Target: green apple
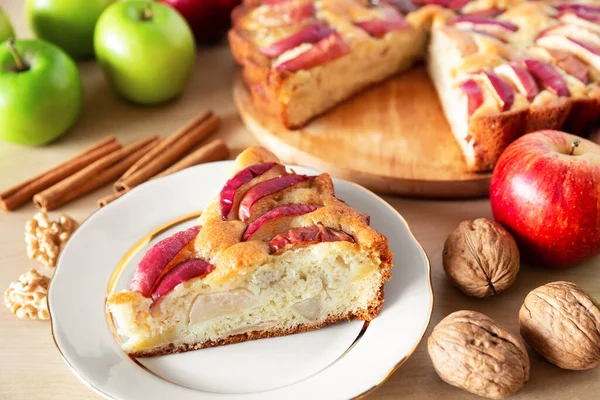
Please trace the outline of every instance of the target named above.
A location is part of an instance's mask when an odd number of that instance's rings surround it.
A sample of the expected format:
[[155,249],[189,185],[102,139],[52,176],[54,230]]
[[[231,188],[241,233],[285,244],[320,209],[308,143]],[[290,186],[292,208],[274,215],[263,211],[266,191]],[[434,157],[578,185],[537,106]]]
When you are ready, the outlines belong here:
[[82,86],[80,74],[73,60],[59,48],[49,43],[39,40],[20,40],[15,42],[12,38],[0,44],[0,139],[16,144],[33,145],[41,145],[60,137],[76,122],[82,107]]
[[78,59],[92,58],[94,54],[93,45],[93,36],[95,25],[103,10],[117,0],[26,0],[26,12],[31,28],[38,37],[56,44],[72,56]]
[[181,15],[174,9],[161,3],[153,3],[145,1],[116,2],[107,8],[98,21],[94,36],[94,46],[97,59],[104,72],[107,79],[118,93],[127,100],[141,104],[158,104],[169,100],[180,94],[191,76],[195,63],[195,42],[191,30]]
[[2,42],[12,37],[14,37],[14,31],[10,21],[7,15],[0,6],[0,42]]

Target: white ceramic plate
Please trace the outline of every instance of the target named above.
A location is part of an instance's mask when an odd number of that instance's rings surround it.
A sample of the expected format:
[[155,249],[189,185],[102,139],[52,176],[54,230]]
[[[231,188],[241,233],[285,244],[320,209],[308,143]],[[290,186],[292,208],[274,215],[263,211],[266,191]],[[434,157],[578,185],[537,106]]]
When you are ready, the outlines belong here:
[[[425,332],[431,316],[433,300],[428,259],[403,218],[390,206],[368,190],[349,182],[334,180],[337,195],[350,205],[371,216],[371,226],[387,236],[395,261],[392,280],[385,286],[385,303],[379,316],[369,324],[358,321],[342,323],[311,332],[153,358],[130,359],[119,347],[110,318],[105,314],[105,300],[107,293],[127,287],[137,263],[148,246],[164,237],[193,223],[190,214],[196,213],[209,203],[228,178],[232,162],[218,162],[199,166],[141,185],[126,196],[92,214],[75,233],[62,253],[49,293],[49,305],[55,342],[65,360],[79,378],[106,398],[124,400],[253,399],[268,400],[317,398],[322,399],[346,399],[360,397],[379,385],[412,354]],[[296,166],[298,173],[315,174],[312,170]]]

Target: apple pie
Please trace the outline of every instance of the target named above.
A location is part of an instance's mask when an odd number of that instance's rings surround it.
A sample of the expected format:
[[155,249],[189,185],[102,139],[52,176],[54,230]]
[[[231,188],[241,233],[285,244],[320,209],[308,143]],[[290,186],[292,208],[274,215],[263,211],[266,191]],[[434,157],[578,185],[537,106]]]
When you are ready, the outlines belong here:
[[234,57],[243,67],[243,76],[257,104],[280,119],[286,128],[297,128],[359,90],[388,77],[423,59],[438,93],[445,114],[454,135],[461,146],[469,171],[486,171],[492,169],[501,153],[509,143],[525,133],[541,129],[561,129],[580,134],[597,122],[600,109],[600,1],[513,0],[251,0],[236,9],[229,37]]
[[108,297],[107,306],[124,340],[123,349],[132,356],[150,356],[173,353],[313,330],[343,320],[358,319],[367,321],[377,317],[383,302],[383,285],[391,276],[392,256],[388,249],[386,238],[369,226],[369,217],[353,209],[337,198],[329,175],[307,176],[288,171],[273,154],[260,147],[245,150],[237,159],[233,174],[214,201],[206,207],[196,225],[164,239],[147,251],[136,270],[128,290],[115,293]]

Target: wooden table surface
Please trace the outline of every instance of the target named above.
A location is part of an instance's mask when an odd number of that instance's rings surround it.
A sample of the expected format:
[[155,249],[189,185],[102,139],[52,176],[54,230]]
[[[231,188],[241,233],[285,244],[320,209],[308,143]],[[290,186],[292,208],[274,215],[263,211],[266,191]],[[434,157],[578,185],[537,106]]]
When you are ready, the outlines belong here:
[[[151,134],[168,135],[201,110],[213,109],[223,118],[224,124],[218,135],[226,140],[235,155],[254,141],[241,123],[231,99],[231,78],[236,68],[225,44],[216,48],[200,50],[193,79],[182,97],[164,106],[148,108],[134,106],[117,99],[109,89],[94,62],[80,63],[85,89],[84,111],[75,128],[64,138],[46,147],[28,148],[0,143],[0,190],[10,186],[69,157],[109,133],[113,133],[126,143]],[[518,311],[526,294],[538,285],[557,280],[567,280],[577,283],[600,300],[600,258],[596,258],[579,267],[564,271],[553,271],[531,266],[523,266],[515,285],[497,298],[477,300],[464,296],[453,287],[446,278],[441,265],[441,252],[445,238],[462,220],[492,216],[487,199],[468,201],[430,201],[385,197],[405,218],[430,257],[435,295],[435,308],[426,338],[436,323],[452,311],[470,309],[485,313],[513,332],[518,333]],[[61,358],[53,342],[48,321],[27,321],[18,319],[5,307],[0,307],[0,400],[19,399],[80,400],[100,398],[73,375]],[[434,372],[423,341],[414,354],[391,378],[368,398],[375,399],[461,399],[476,398],[441,381]],[[514,399],[596,399],[600,397],[600,369],[577,372],[562,371],[531,352],[531,380]],[[37,210],[30,204],[12,213],[0,213],[0,287],[2,291],[23,272],[36,267],[47,274],[53,272],[26,257],[24,239],[24,224]],[[95,200],[111,192],[106,187],[59,209],[81,221],[95,209]],[[7,10],[21,38],[30,35],[24,21],[21,1],[0,0],[0,4]],[[402,279],[402,263],[396,267],[394,279]]]

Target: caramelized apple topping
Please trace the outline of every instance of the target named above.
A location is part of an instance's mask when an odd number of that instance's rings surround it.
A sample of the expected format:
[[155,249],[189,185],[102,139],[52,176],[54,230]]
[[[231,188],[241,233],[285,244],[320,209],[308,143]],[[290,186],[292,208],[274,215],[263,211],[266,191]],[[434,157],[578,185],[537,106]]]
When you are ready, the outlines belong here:
[[279,234],[272,239],[269,243],[271,254],[275,253],[284,248],[290,245],[299,245],[304,246],[324,242],[346,241],[348,242],[355,243],[354,238],[343,231],[326,227],[320,223],[311,226],[292,229],[286,232]]
[[287,204],[275,208],[269,211],[265,214],[257,219],[248,226],[242,237],[243,241],[260,239],[265,236],[268,238],[272,237],[279,232],[289,226],[289,223],[298,216],[315,211],[318,207],[314,205],[304,204]]
[[220,211],[222,219],[226,220],[233,206],[236,191],[243,185],[249,182],[256,177],[263,174],[278,164],[274,162],[265,163],[255,164],[243,169],[237,173],[227,181],[220,193]]
[[213,265],[203,260],[193,258],[195,259],[189,259],[181,263],[176,266],[163,276],[152,292],[152,298],[155,300],[167,294],[180,284],[194,278],[207,275],[215,269]]

